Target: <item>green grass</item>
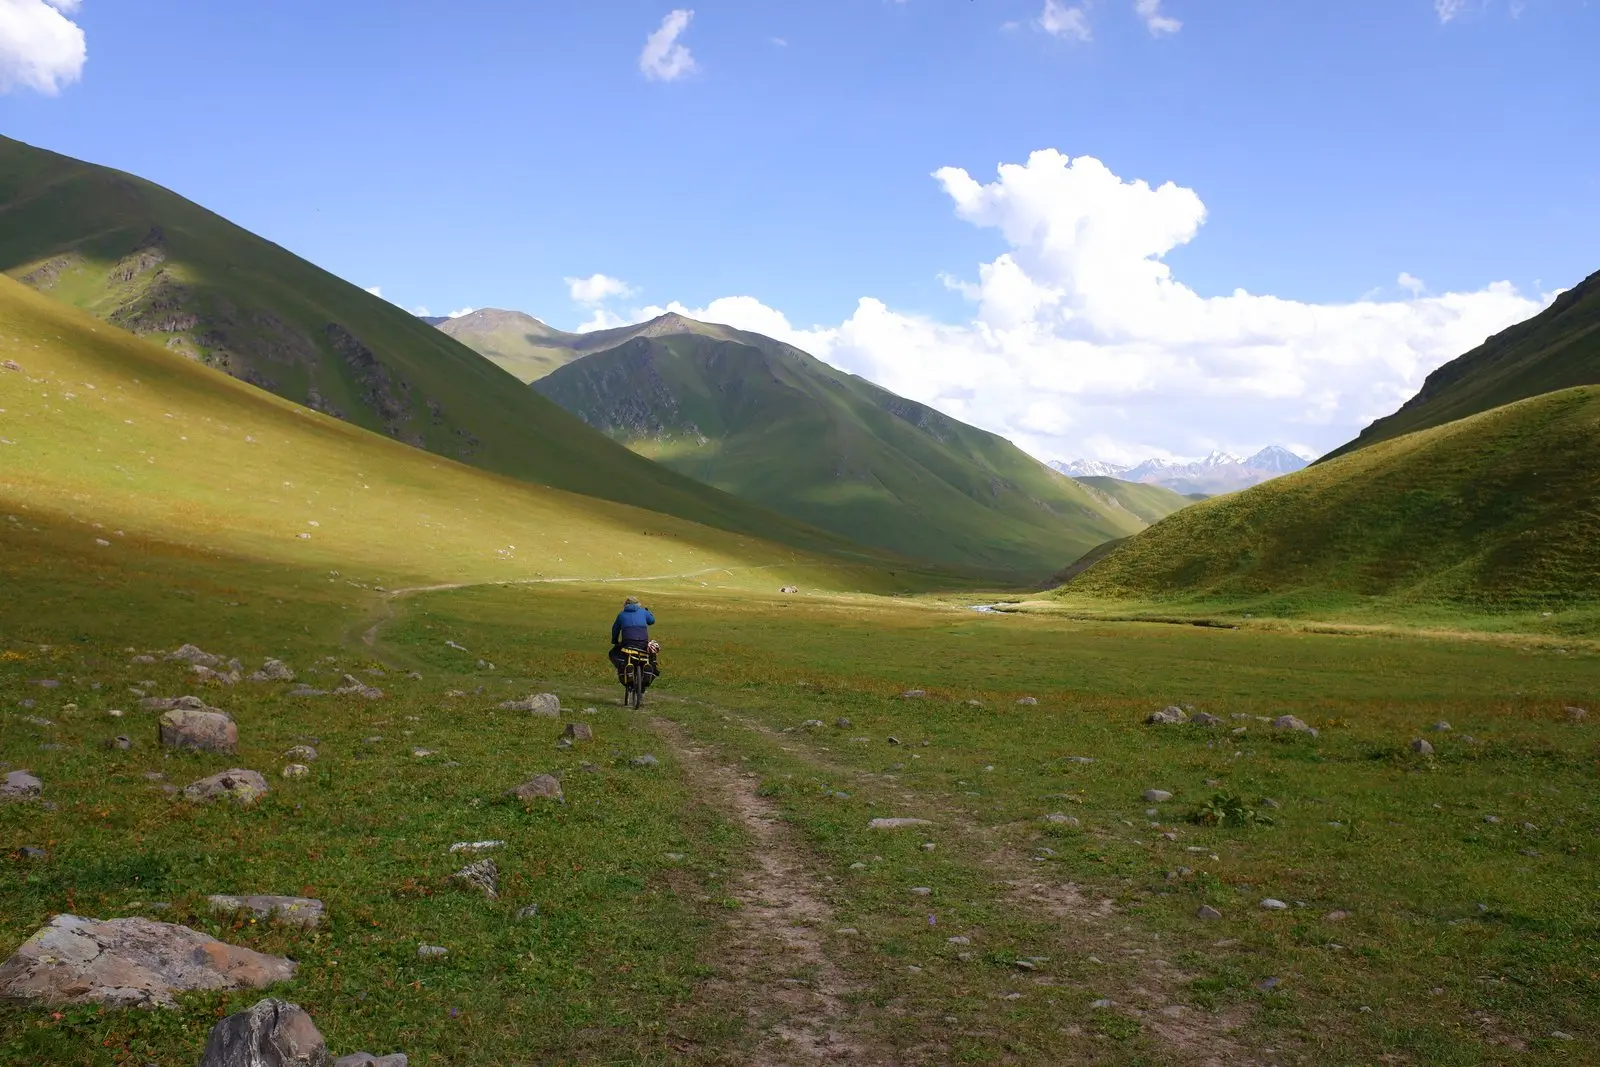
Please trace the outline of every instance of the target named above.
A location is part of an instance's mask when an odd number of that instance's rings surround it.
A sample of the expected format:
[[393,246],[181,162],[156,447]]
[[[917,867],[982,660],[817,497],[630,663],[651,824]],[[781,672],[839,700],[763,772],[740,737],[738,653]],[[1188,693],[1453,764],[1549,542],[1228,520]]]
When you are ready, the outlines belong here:
[[1418,394],[1392,415],[1376,420],[1353,441],[1323,457],[1323,461],[1401,435],[1437,426],[1522,399],[1577,386],[1600,384],[1600,273],[1595,273],[1564,293],[1545,311],[1498,334],[1429,375]]
[[1117,478],[1092,476],[1074,478],[1077,483],[1132,514],[1145,524],[1153,524],[1194,502],[1191,498],[1159,485],[1129,482]]
[[1026,455],[1009,442],[827,366],[796,348],[753,334],[681,320],[680,332],[667,332],[670,323],[562,367],[534,383],[536,389],[593,425],[669,468],[859,543],[1019,582],[1040,580],[1097,543],[1142,529],[1157,501],[1177,505],[1176,495],[1130,485],[1124,499],[1104,490],[1089,490]]
[[524,313],[485,308],[439,323],[437,328],[474,350],[523,382],[532,382],[583,354],[579,347],[587,336],[559,331]]
[[1435,625],[1454,619],[1503,617],[1512,627],[1548,618],[1552,629],[1579,618],[1593,621],[1600,594],[1600,510],[1592,490],[1600,473],[1600,388],[1586,387],[1551,393],[1373,446],[1233,495],[1194,504],[1116,547],[1062,589],[1065,602],[1089,610],[1124,611],[1132,600],[1146,610],[1382,622],[1390,619]]
[[[579,423],[489,361],[414,316],[153,183],[0,137],[0,270],[66,303],[298,403],[342,413],[347,422],[511,478],[620,502],[804,549],[851,552],[854,546],[649,463]],[[25,356],[35,337],[15,331],[9,338]]]

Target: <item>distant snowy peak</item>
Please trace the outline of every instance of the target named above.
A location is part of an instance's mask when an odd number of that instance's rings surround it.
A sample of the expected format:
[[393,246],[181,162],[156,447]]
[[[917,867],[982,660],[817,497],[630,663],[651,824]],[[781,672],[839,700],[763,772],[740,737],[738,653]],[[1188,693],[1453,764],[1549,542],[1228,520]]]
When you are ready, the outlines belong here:
[[1069,462],[1056,461],[1050,464],[1054,469],[1073,477],[1099,476],[1163,486],[1181,493],[1215,494],[1235,491],[1304,468],[1308,461],[1283,446],[1271,445],[1245,459],[1223,451],[1214,451],[1199,460],[1189,461],[1153,458],[1131,467],[1090,459],[1080,459]]
[[1068,462],[1056,460],[1047,464],[1053,469],[1070,477],[1110,477],[1121,478],[1131,469],[1124,465],[1089,459],[1078,459]]

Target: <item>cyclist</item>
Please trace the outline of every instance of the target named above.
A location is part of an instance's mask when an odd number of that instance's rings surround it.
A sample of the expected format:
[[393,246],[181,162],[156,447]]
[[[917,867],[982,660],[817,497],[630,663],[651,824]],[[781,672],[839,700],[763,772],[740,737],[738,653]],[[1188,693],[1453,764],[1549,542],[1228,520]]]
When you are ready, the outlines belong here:
[[650,658],[650,667],[645,676],[646,689],[659,673],[657,658],[658,644],[649,638],[649,627],[656,622],[654,615],[641,604],[638,597],[629,595],[626,599],[622,609],[614,620],[611,630],[612,649],[607,657],[617,671],[619,683],[626,685],[624,670],[627,661],[622,648],[630,648],[647,652]]

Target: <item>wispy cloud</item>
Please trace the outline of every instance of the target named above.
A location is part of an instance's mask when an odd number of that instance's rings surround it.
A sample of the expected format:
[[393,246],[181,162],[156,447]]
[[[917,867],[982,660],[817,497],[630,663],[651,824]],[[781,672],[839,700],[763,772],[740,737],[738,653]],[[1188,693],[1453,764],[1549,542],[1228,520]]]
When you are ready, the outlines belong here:
[[1162,0],[1134,0],[1135,12],[1145,23],[1150,33],[1155,36],[1177,33],[1182,27],[1182,22],[1164,13],[1161,8]]
[[1049,34],[1062,38],[1086,42],[1092,39],[1092,33],[1088,19],[1087,10],[1084,5],[1069,7],[1058,0],[1046,0],[1044,8],[1038,19],[1038,26]]
[[1420,296],[1427,289],[1425,281],[1403,270],[1397,277],[1397,285],[1411,293],[1413,298]]
[[87,58],[86,41],[83,29],[69,18],[79,7],[79,0],[0,0],[0,93],[23,87],[53,97],[65,86],[80,79]]
[[1434,7],[1440,22],[1448,24],[1464,12],[1469,5],[1469,0],[1435,0]]
[[448,317],[452,319],[459,318],[473,313],[476,309],[472,307],[464,307],[448,313]]
[[623,298],[634,295],[636,290],[622,280],[599,273],[584,278],[567,277],[564,280],[568,286],[571,299],[580,304],[588,306],[599,305],[613,298]]
[[647,37],[645,45],[639,57],[639,68],[647,79],[663,81],[675,81],[697,70],[697,65],[689,49],[677,40],[687,29],[695,13],[689,9],[674,9],[664,17],[659,27]]

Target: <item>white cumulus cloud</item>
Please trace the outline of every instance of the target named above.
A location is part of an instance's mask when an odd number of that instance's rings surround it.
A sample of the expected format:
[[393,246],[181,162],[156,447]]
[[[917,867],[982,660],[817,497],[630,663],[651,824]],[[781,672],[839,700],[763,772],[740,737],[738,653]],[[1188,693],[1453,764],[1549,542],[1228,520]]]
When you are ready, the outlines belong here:
[[18,88],[28,88],[47,95],[56,95],[65,86],[80,79],[87,56],[84,31],[68,17],[79,8],[79,0],[0,0],[0,92],[8,92]]
[[375,285],[373,286],[367,287],[363,290],[375,296],[382,298],[382,289],[381,285]]
[[568,286],[571,299],[579,304],[588,305],[599,305],[613,298],[623,298],[634,295],[635,290],[624,281],[599,273],[584,278],[568,277],[564,279]]
[[689,9],[674,9],[664,17],[659,27],[648,36],[638,61],[640,71],[650,80],[673,81],[694,72],[697,68],[695,60],[686,46],[677,40],[688,28],[694,13]]
[[1144,21],[1150,33],[1155,36],[1177,33],[1182,27],[1181,21],[1165,14],[1161,8],[1162,0],[1134,0],[1135,13]]
[[1401,271],[1397,279],[1397,285],[1411,293],[1413,298],[1420,296],[1426,289],[1426,285],[1423,280],[1412,275],[1408,272]]
[[1070,7],[1058,0],[1045,0],[1045,5],[1038,19],[1039,27],[1054,36],[1081,41],[1090,41],[1092,34],[1086,8],[1082,5]]
[[464,307],[448,313],[447,317],[453,319],[462,317],[473,313],[476,309],[472,307]]
[[1546,306],[1554,294],[1531,299],[1503,281],[1470,291],[1425,295],[1418,283],[1407,298],[1318,304],[1243,291],[1204,297],[1177,278],[1162,257],[1198,236],[1207,210],[1194,189],[1122,179],[1096,158],[1044,150],[982,182],[958,167],[934,173],[960,219],[1000,233],[1009,248],[976,268],[976,280],[946,282],[973,302],[967,321],[953,323],[895,309],[869,295],[839,325],[802,327],[752,295],[724,297],[697,309],[676,304],[640,309],[629,319],[607,313],[604,325],[641,320],[669,310],[774,336],[891,390],[1008,437],[1043,459],[1086,455],[1127,462],[1153,455],[1197,455],[1218,448],[1239,452],[1273,442],[1326,452],[1411,397],[1429,371]]

